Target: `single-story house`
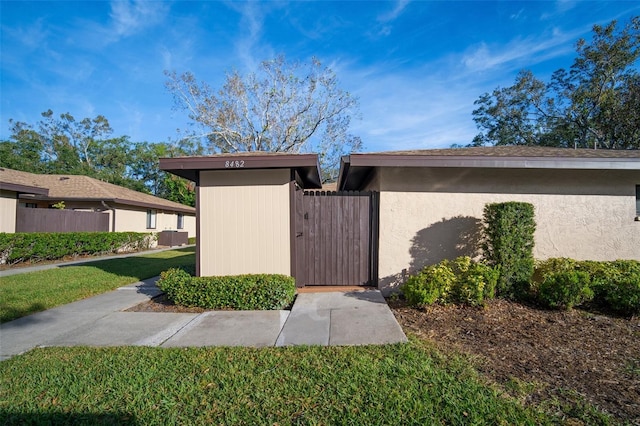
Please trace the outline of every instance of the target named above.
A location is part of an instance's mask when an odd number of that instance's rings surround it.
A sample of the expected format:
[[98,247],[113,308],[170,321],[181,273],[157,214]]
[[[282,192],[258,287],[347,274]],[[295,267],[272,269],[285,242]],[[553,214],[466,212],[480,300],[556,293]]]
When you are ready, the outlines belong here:
[[195,182],[197,195],[197,274],[202,275],[219,275],[243,273],[284,273],[296,277],[297,285],[374,285],[383,290],[395,289],[411,273],[426,265],[462,255],[477,256],[484,206],[488,203],[511,201],[531,202],[534,206],[537,224],[534,255],[538,258],[561,257],[597,260],[640,259],[640,150],[617,151],[528,147],[480,147],[466,148],[353,154],[343,157],[336,192],[322,192],[317,155],[252,153],[161,159],[160,168]]
[[[187,232],[189,237],[195,237],[195,208],[85,176],[77,175],[53,175],[35,174],[0,167],[0,232],[71,231],[146,232],[160,232],[166,230],[174,230]],[[64,215],[55,220],[50,216],[56,213],[53,205],[64,208]],[[63,225],[59,222],[63,220],[69,222]]]

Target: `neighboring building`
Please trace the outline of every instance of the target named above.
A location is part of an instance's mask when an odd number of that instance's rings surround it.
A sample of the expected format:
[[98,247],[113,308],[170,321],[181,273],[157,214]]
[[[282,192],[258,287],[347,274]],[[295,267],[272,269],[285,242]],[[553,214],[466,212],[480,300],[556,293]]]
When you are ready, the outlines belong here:
[[531,202],[534,206],[537,224],[534,255],[538,258],[561,257],[598,260],[640,259],[640,151],[579,150],[532,147],[486,147],[472,148],[357,154],[343,157],[336,192],[314,192],[302,190],[320,189],[318,159],[314,154],[277,154],[253,153],[161,159],[160,168],[196,182],[198,201],[197,225],[198,229],[197,270],[198,275],[215,275],[266,272],[290,274],[296,278],[297,284],[354,285],[373,284],[384,290],[396,288],[410,274],[429,264],[463,255],[477,256],[484,206],[488,203],[511,201]]
[[32,180],[23,178],[16,176],[9,178],[3,178],[6,171],[13,172],[13,170],[4,169],[0,168],[0,232],[14,233],[16,228],[16,215],[19,203],[19,197],[24,194],[31,196],[39,195],[40,196],[47,196],[49,191],[45,188],[37,185]]
[[536,225],[534,255],[538,259],[565,257],[586,260],[640,259],[640,150],[623,151],[502,146],[489,147],[391,152],[368,154],[353,154],[343,159],[339,184],[340,190],[363,189],[379,192],[379,287],[384,289],[399,286],[412,273],[426,265],[463,255],[476,255],[484,206],[488,203],[515,201],[528,202],[534,204]]
[[[40,209],[49,209],[60,202],[64,203],[64,209],[78,212],[71,220],[70,230],[85,230],[119,232],[159,232],[167,230],[187,231],[190,237],[195,236],[195,209],[191,207],[101,181],[87,176],[73,175],[43,175],[0,168],[0,212],[2,216],[0,223],[0,232],[22,232],[24,226],[33,227],[33,221],[25,225],[25,218],[32,213],[46,213]],[[85,229],[79,228],[86,220]],[[49,226],[54,224],[48,223],[39,226]],[[71,217],[70,212],[64,217]]]

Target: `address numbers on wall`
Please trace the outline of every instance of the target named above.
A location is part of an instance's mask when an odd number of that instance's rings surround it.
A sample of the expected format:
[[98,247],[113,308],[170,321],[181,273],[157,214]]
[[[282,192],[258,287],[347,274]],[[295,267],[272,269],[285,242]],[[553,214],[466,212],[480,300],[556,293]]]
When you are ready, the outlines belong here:
[[243,160],[232,160],[230,161],[225,161],[225,168],[243,168],[244,166],[245,161]]

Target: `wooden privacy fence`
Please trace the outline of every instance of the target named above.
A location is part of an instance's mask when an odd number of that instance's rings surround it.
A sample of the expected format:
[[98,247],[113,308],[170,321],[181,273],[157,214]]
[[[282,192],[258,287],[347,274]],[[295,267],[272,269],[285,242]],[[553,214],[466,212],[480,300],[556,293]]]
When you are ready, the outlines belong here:
[[89,212],[60,209],[28,208],[20,207],[17,209],[16,226],[16,232],[109,232],[109,222],[110,216],[108,213],[96,212]]
[[298,286],[311,285],[373,285],[377,279],[377,263],[374,258],[377,251],[378,192],[339,192],[297,191],[295,198],[295,233],[296,261],[295,273]]

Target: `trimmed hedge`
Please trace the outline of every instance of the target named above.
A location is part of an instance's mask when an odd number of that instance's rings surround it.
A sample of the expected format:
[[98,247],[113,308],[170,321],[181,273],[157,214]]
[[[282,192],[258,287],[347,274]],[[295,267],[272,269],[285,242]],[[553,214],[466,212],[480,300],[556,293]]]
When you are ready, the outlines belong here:
[[0,233],[0,264],[15,264],[23,262],[30,262],[35,263],[40,261],[61,259],[67,256],[92,255],[127,252],[134,252],[152,247],[157,237],[152,233],[116,232],[70,232],[68,233]]
[[157,284],[160,289],[165,292],[170,300],[179,305],[190,307],[199,307],[209,309],[264,310],[277,310],[284,309],[292,303],[295,295],[295,279],[288,276],[273,274],[261,274],[226,276],[200,277],[194,277],[182,269],[173,268],[163,272]]
[[640,314],[640,262],[632,260],[619,260],[611,262],[581,261],[564,258],[551,258],[537,264],[532,286],[532,295],[535,300],[546,306],[554,308],[569,309],[573,306],[578,306],[592,300],[594,304],[624,315],[635,315]]
[[587,272],[574,270],[575,271],[562,271],[554,272],[548,275],[539,286],[538,295],[539,300],[547,306],[553,308],[565,309],[567,310],[592,300],[594,294],[590,286],[590,277]]
[[534,271],[533,249],[534,245],[534,234],[536,227],[534,216],[534,207],[531,203],[517,202],[507,202],[501,203],[487,204],[484,209],[484,228],[485,240],[482,245],[485,259],[489,264],[500,269],[500,276],[497,288],[497,293],[499,297],[511,299],[521,299],[528,293],[530,281]]
[[426,266],[418,273],[409,277],[406,283],[402,285],[400,289],[409,303],[415,306],[425,306],[437,303],[445,304],[450,303],[459,303],[474,306],[482,306],[485,300],[493,298],[499,274],[498,270],[482,263],[474,262],[471,258],[464,256],[451,261],[445,260],[435,265]]

